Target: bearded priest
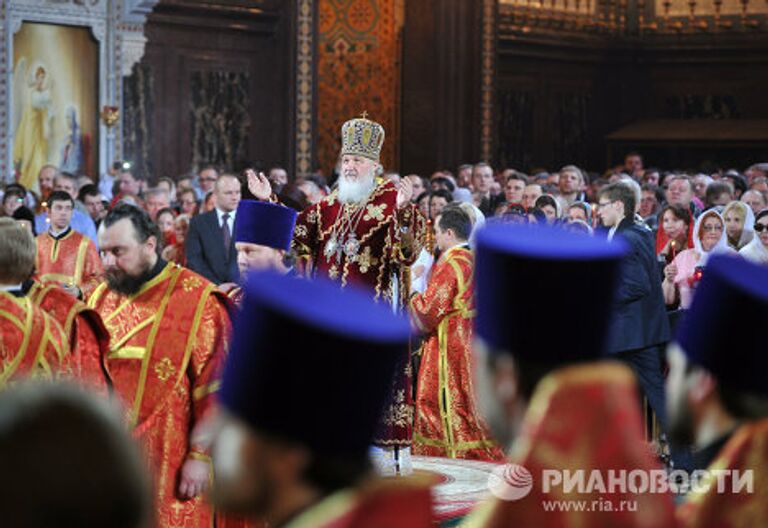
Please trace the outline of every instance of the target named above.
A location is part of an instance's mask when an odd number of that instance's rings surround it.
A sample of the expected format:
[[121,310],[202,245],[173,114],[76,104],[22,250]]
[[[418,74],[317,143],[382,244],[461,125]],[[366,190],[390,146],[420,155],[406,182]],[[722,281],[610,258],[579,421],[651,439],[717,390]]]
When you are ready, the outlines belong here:
[[[407,305],[410,281],[408,268],[417,258],[426,238],[426,220],[411,202],[413,188],[410,180],[404,179],[397,185],[379,177],[383,172],[380,156],[385,136],[384,127],[363,116],[344,122],[341,131],[340,174],[337,188],[324,199],[301,212],[297,220],[293,242],[293,250],[297,258],[297,267],[312,276],[329,278],[340,283],[342,287],[353,286],[368,290],[375,300],[392,305],[393,309],[400,310]],[[414,410],[412,391],[412,372],[408,350],[404,349],[401,365],[395,378],[391,403],[385,412],[374,442],[383,451],[377,451],[377,460],[386,472],[409,473],[408,468]],[[271,191],[265,177],[252,178],[248,181],[251,192],[261,200],[269,200]]]

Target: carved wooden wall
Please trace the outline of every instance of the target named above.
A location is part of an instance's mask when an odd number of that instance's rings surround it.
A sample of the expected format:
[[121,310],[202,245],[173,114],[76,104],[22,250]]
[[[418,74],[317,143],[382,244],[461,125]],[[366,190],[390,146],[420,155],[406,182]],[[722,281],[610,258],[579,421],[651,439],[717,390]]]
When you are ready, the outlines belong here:
[[232,170],[239,170],[246,162],[265,166],[280,164],[292,171],[294,160],[294,112],[294,3],[275,0],[228,0],[215,3],[203,3],[190,0],[162,0],[148,18],[147,31],[148,40],[145,57],[126,81],[126,158],[132,158],[153,178],[164,176],[175,177],[207,163],[215,163]]

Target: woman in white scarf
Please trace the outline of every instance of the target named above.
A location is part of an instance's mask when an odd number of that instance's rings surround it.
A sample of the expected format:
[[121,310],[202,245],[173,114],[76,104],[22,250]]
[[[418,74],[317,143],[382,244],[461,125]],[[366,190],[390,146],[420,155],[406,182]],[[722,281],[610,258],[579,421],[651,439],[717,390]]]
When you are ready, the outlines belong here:
[[694,247],[680,252],[670,264],[664,270],[664,279],[662,286],[666,304],[674,305],[679,298],[681,308],[687,309],[692,299],[695,288],[702,275],[702,271],[711,255],[719,253],[731,253],[735,252],[728,246],[724,219],[716,210],[708,210],[700,215],[695,224],[693,237]]
[[755,263],[768,265],[768,209],[764,209],[757,214],[754,225],[756,235],[749,244],[742,248],[739,252],[742,257]]
[[726,205],[722,212],[722,216],[725,222],[728,245],[736,251],[740,250],[753,240],[754,234],[754,224],[755,218],[751,208],[744,203],[739,201],[732,201]]

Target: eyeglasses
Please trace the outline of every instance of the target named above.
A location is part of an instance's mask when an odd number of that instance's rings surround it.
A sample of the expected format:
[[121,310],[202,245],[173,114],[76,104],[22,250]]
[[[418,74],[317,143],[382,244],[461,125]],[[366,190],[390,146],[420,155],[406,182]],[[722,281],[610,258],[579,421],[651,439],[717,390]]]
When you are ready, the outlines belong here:
[[217,178],[211,177],[206,177],[202,178],[199,178],[199,181],[204,182],[213,182],[217,181]]
[[768,231],[768,224],[754,223],[754,228],[755,232],[760,233],[762,233],[764,230]]
[[606,202],[598,203],[597,205],[599,210],[600,209],[601,209],[615,202],[616,201],[612,201],[610,202]]

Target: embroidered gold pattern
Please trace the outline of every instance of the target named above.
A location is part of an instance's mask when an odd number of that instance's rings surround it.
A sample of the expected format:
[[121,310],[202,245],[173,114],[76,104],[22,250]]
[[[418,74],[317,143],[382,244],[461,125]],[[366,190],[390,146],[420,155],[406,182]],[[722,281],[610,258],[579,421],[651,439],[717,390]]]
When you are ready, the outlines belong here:
[[366,221],[375,220],[380,221],[384,219],[384,215],[383,213],[386,207],[386,204],[382,204],[376,205],[372,204],[368,204],[366,209],[366,213],[363,218]]
[[361,273],[367,273],[370,267],[376,265],[379,260],[371,255],[371,250],[370,246],[366,246],[362,253],[357,256],[357,262]]
[[168,357],[165,357],[157,363],[154,369],[157,376],[160,380],[164,382],[168,380],[175,372],[175,368],[172,362]]
[[328,273],[329,277],[334,280],[338,278],[339,272],[339,271],[336,265],[334,264],[329,268]]
[[202,282],[199,278],[195,277],[188,277],[182,280],[182,286],[185,292],[189,292],[193,290],[202,286]]

